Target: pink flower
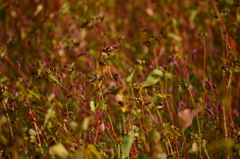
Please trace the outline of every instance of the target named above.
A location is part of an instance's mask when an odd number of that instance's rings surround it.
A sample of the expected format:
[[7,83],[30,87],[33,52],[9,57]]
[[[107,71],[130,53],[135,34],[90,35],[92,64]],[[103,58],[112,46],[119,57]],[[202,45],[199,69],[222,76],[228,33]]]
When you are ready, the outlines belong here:
[[196,59],[195,58],[197,51],[195,48],[192,52],[192,59]]

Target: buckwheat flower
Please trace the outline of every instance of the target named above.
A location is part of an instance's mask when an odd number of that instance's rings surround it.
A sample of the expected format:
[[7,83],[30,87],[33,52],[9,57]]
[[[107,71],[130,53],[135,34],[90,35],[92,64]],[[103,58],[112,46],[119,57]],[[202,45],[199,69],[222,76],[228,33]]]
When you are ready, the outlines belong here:
[[7,41],[7,45],[12,41],[12,37],[10,37]]
[[192,59],[195,59],[197,51],[195,48],[192,52]]

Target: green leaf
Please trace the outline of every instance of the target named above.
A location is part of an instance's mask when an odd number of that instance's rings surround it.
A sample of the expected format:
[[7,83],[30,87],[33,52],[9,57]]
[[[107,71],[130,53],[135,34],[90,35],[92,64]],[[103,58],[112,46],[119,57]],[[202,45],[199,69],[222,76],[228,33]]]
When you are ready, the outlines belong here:
[[166,72],[165,75],[166,78],[169,79],[177,76],[171,74],[171,73]]
[[138,159],[148,159],[146,154],[142,154],[138,156]]
[[99,144],[96,144],[93,146],[101,148],[106,148],[104,146]]
[[99,107],[103,107],[104,108],[108,106],[106,103],[106,101],[100,101],[99,103],[98,101],[96,108],[95,109]]
[[215,150],[219,150],[230,149],[235,145],[235,141],[232,139],[224,139],[220,140],[214,141],[209,144],[208,143],[207,149],[210,151]]
[[34,91],[27,89],[28,92],[35,97],[40,101],[40,94]]
[[90,108],[92,112],[95,112],[95,106],[94,101],[90,101]]
[[155,96],[157,96],[161,98],[166,98],[172,95],[170,94],[155,94]]
[[180,136],[182,135],[179,133],[170,133],[166,134],[167,137],[171,137]]
[[189,80],[190,81],[193,79],[194,75],[195,74],[191,73]]
[[128,135],[123,138],[122,145],[121,144],[122,152],[122,159],[124,159],[129,156],[129,154],[133,141],[134,137],[132,133],[128,133]]
[[8,81],[8,78],[4,76],[3,77],[0,71],[0,83],[2,83],[6,81],[7,79]]
[[59,84],[59,83],[58,79],[54,76],[52,75],[48,75],[48,79],[51,80],[49,81],[57,84]]
[[88,144],[88,148],[92,154],[93,154],[96,159],[102,159],[103,158],[101,153],[95,149],[97,148],[93,147],[95,146],[91,144]]
[[37,16],[43,9],[43,5],[41,4],[40,3],[37,7],[36,12],[35,10],[34,16]]
[[200,10],[192,10],[190,15],[189,20],[190,22],[194,22],[194,20],[199,11]]
[[156,69],[152,71],[148,76],[145,82],[144,83],[143,87],[148,87],[156,84],[156,83],[161,79],[159,78],[163,76],[163,72],[161,70],[157,69]]
[[238,68],[232,68],[231,71],[234,72],[240,72],[240,69]]
[[81,128],[83,128],[81,129],[85,131],[88,130],[89,125],[91,118],[89,117],[85,117],[82,122]]
[[132,82],[133,77],[136,71],[136,69],[134,69],[131,73],[126,79],[126,82]]
[[173,33],[168,33],[168,36],[173,39],[177,41],[177,42],[181,42],[182,41],[182,37],[177,35]]
[[148,141],[151,143],[155,143],[158,142],[158,141],[160,138],[161,137],[159,133],[156,128],[153,128],[149,133],[148,137]]
[[7,145],[9,141],[8,140],[4,135],[0,134],[0,138],[1,142],[3,145]]
[[239,143],[234,146],[234,147],[236,150],[240,150],[240,143]]

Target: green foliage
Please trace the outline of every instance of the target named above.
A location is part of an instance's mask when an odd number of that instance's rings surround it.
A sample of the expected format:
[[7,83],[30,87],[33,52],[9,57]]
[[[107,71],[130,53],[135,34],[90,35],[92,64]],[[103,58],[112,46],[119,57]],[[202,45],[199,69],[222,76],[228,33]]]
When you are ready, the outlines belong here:
[[131,134],[133,133],[128,133],[128,135],[124,136],[123,139],[121,146],[122,150],[122,159],[124,159],[129,156],[129,155],[131,148],[134,138],[135,137]]
[[161,70],[157,69],[156,69],[152,71],[148,76],[145,82],[144,81],[144,85],[142,86],[147,87],[154,85],[158,82],[159,82],[161,77],[163,76],[163,72]]
[[39,100],[40,100],[40,94],[36,92],[32,91],[28,89],[26,90],[32,95]]
[[84,158],[88,159],[97,158],[152,158],[156,159],[177,158],[213,158],[239,158],[239,137],[240,69],[239,62],[240,56],[239,1],[228,0],[224,1],[211,0],[207,1],[200,0],[194,1],[153,1],[138,0],[134,1],[118,0],[79,1],[75,0],[36,1],[23,0],[19,1],[9,0],[0,0],[0,151],[0,158]]

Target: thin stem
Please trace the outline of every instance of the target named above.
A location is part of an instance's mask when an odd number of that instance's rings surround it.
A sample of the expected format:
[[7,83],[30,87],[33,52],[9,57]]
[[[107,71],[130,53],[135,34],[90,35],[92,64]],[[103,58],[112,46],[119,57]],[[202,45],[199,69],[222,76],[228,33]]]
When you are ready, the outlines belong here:
[[13,142],[14,140],[14,138],[12,126],[10,118],[8,112],[5,101],[3,99],[2,102],[4,107],[4,111],[5,109],[7,119],[9,124],[10,132],[12,140]]
[[[167,148],[169,144],[170,149],[170,153],[172,153],[173,155],[174,152],[170,141],[169,138],[163,130],[162,131],[162,132],[165,136],[167,138],[167,142],[166,144]],[[168,143],[168,144],[167,145],[167,143]],[[178,150],[178,149],[177,148],[177,150]]]
[[[16,67],[14,63],[12,61],[7,55],[6,58],[5,58],[8,63],[15,69],[16,69]],[[20,69],[17,69],[17,71],[21,76],[27,80],[28,78],[28,76],[23,73]]]
[[189,155],[186,144],[186,140],[184,132],[184,130],[182,130],[182,135],[184,143],[185,155],[187,159],[190,159]]
[[73,75],[72,74],[70,75],[71,79],[72,85],[74,93],[75,95],[76,93],[76,89],[74,85],[73,79]]
[[[200,150],[200,156],[201,154],[202,138],[201,129],[201,127],[200,126],[198,114],[196,114],[197,123],[198,127],[198,132],[200,139],[200,147],[199,152]],[[194,104],[194,99],[190,88],[189,90],[189,94],[190,92],[191,100],[194,107],[195,102]]]
[[[222,101],[223,105],[222,107],[223,121],[223,128],[222,128],[223,130],[225,139],[228,139],[228,134],[227,123],[226,110],[224,109],[228,108],[230,101],[225,101],[227,100],[227,96],[229,91],[229,87],[230,87],[229,81],[231,81],[231,76],[230,74],[230,78],[228,82],[227,89],[227,94],[226,92],[225,97]],[[221,90],[224,91],[224,78],[226,78],[226,76],[224,73],[222,77]],[[231,157],[228,155],[225,157],[228,159]],[[231,101],[231,97],[229,97],[230,99]]]
[[[154,103],[149,96],[146,89],[145,88],[145,92],[148,98],[155,108],[156,108],[155,104]],[[161,116],[159,112],[158,113],[158,114],[160,118],[161,123],[163,123],[162,117]],[[157,123],[158,125],[160,124],[158,123]],[[155,120],[155,119],[154,118],[154,120]]]
[[[203,91],[202,95],[203,103],[203,107],[205,107],[205,102],[206,90],[205,85],[206,87],[206,62],[207,58],[206,60],[207,55],[206,46],[205,37],[202,38],[202,39],[204,51],[203,67]],[[204,116],[204,111],[202,111],[201,114],[201,116]],[[203,121],[202,119],[201,124],[200,126],[203,127]]]
[[226,112],[224,106],[223,106],[222,110],[223,116],[223,123],[224,135],[227,140],[228,137],[227,125]]
[[[205,85],[206,77],[206,62],[207,58],[206,60],[207,55],[206,46],[205,37],[202,38],[204,51],[204,56],[203,71],[203,90],[204,92],[203,92],[205,96],[205,88],[206,83]],[[203,97],[205,97],[204,95]],[[205,102],[205,99],[204,100]]]
[[116,145],[113,138],[109,132],[107,131],[105,131],[107,137],[108,137],[112,144],[114,149],[118,154],[119,155],[120,155],[119,146],[120,144],[116,144],[118,145],[118,148]]
[[[109,69],[109,74],[112,80],[114,80],[113,76],[111,72],[111,64],[109,60],[109,66],[108,71]],[[116,87],[116,83],[114,81],[114,87]]]
[[141,106],[142,113],[144,116],[144,107],[142,95],[142,89],[144,88],[141,87],[139,92],[140,92]]
[[[143,139],[144,137],[143,142],[146,152],[147,154],[150,150],[149,147],[147,143],[144,135],[143,134]],[[144,133],[143,126],[141,121],[139,117],[138,119],[140,126],[142,132]]]
[[107,115],[112,129],[114,136],[117,137],[115,132],[113,124],[110,116],[106,110],[105,112]]
[[154,59],[155,63],[156,69],[158,69],[158,59],[157,55],[156,50],[157,49],[153,48],[154,57],[155,61]]
[[[223,115],[223,129],[226,140],[228,137],[227,125],[226,112],[225,108],[227,108],[227,106],[226,101],[223,101],[222,113]],[[225,90],[223,89],[224,83],[224,79],[226,75],[224,74],[223,74],[221,86],[221,90]],[[225,98],[224,100],[226,100]]]
[[30,108],[29,111],[29,115],[30,115],[32,119],[34,124],[34,128],[35,128],[38,140],[38,144],[41,146],[42,145],[41,142],[40,136],[39,133],[38,129],[39,131],[38,125],[36,121],[36,118],[35,118],[32,110]]
[[206,146],[204,146],[204,150],[208,159],[210,159],[209,155],[207,151]]

